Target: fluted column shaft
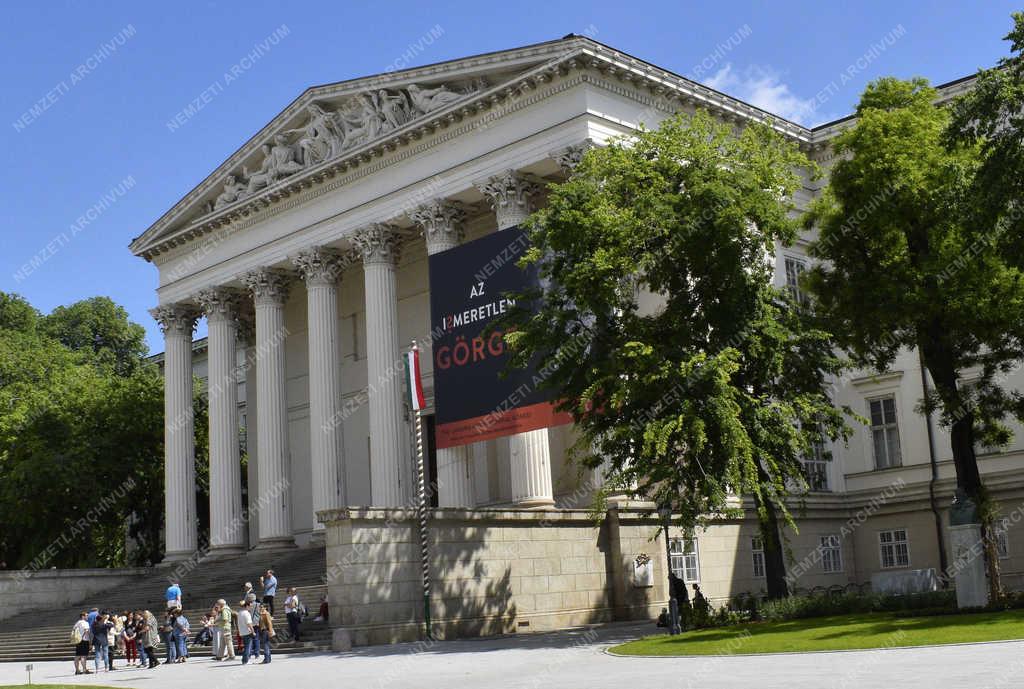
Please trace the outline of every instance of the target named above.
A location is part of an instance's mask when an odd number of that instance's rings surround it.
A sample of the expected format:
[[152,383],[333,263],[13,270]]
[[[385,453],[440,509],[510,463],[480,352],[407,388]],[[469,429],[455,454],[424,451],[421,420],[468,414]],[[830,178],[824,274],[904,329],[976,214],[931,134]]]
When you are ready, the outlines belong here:
[[396,267],[399,255],[399,236],[390,225],[374,224],[358,233],[354,239],[363,256],[366,309],[368,389],[370,421],[370,459],[372,500],[375,507],[400,507],[410,494],[402,469],[409,438],[402,417],[402,382],[398,327]]
[[306,280],[308,319],[310,420],[313,515],[314,529],[322,531],[325,526],[315,517],[318,511],[343,507],[345,502],[342,462],[341,390],[340,343],[337,313],[338,295],[338,281],[343,265],[339,255],[327,249],[315,247],[292,259]]
[[238,381],[236,377],[239,294],[226,288],[201,291],[197,297],[207,317],[208,329],[208,354],[210,526],[210,547],[213,554],[235,554],[244,552],[244,523],[239,520],[242,510],[238,412]]
[[287,331],[284,326],[284,307],[288,290],[288,277],[272,270],[257,270],[242,277],[254,297],[257,353],[256,373],[259,402],[257,409],[257,431],[259,494],[250,496],[249,510],[256,510],[259,524],[260,547],[278,547],[284,545],[294,545],[290,509],[290,464],[288,430],[285,364],[285,342]]
[[[550,454],[549,429],[540,429],[515,435],[509,438],[513,503],[520,507],[549,507],[554,505]],[[539,191],[539,187],[524,176],[511,169],[476,185],[487,196],[495,212],[498,231],[512,228],[523,223],[530,214],[530,201]]]
[[190,305],[170,305],[156,308],[151,313],[160,324],[165,338],[164,370],[165,442],[165,562],[177,561],[191,558],[198,547],[196,516],[192,357],[192,337],[198,311]]
[[[440,448],[436,451],[438,502],[439,507],[475,507],[473,465],[469,445],[448,448]],[[458,246],[464,237],[462,223],[464,212],[454,204],[441,200],[435,200],[416,209],[409,216],[422,228],[428,255],[439,253]]]

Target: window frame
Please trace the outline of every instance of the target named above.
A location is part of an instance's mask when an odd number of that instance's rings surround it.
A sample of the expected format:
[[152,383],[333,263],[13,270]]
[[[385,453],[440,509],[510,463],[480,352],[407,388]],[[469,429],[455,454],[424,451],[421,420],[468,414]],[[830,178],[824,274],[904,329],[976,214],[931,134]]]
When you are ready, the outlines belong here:
[[826,534],[819,537],[819,546],[821,554],[821,560],[822,572],[826,574],[831,574],[842,573],[844,570],[844,565],[842,553],[842,541],[839,534]]
[[[895,528],[880,530],[878,531],[879,559],[880,568],[884,570],[907,569],[911,567],[911,557],[909,531],[906,527],[893,527]],[[897,546],[901,544],[905,546],[906,558],[906,564],[900,564],[896,556],[897,552]],[[887,545],[892,548],[892,556],[893,565],[885,565],[885,551]],[[887,542],[882,540],[883,534],[891,534],[891,540]],[[897,540],[894,535],[898,532],[903,532],[903,540]]]
[[[751,550],[751,554],[752,574],[754,578],[759,579],[766,578],[766,565],[765,556],[762,538],[759,536],[754,536],[750,538]],[[760,565],[760,573],[757,571]]]
[[[806,305],[809,300],[809,296],[800,288],[799,283],[800,276],[808,270],[809,264],[807,259],[798,255],[788,254],[783,254],[783,274],[785,287],[789,292],[795,302],[802,305]],[[792,265],[799,268],[792,272],[793,282],[790,281],[791,275],[790,266]]]
[[[698,540],[695,536],[669,538],[670,562],[670,570],[687,584],[700,583],[700,564]],[[695,577],[689,577],[691,557]],[[687,545],[692,545],[692,551],[687,549]],[[682,563],[681,567],[677,565],[678,561]]]
[[[902,439],[900,430],[899,408],[895,393],[886,393],[866,398],[868,409],[868,427],[873,467],[875,471],[880,471],[902,467]],[[884,467],[879,464],[878,447],[876,441],[876,431],[882,431],[887,463]],[[895,434],[898,455],[894,463],[890,455],[890,434],[893,430]],[[879,404],[882,423],[875,425],[872,407],[875,403]],[[885,404],[887,400],[892,400],[892,421],[886,419]]]

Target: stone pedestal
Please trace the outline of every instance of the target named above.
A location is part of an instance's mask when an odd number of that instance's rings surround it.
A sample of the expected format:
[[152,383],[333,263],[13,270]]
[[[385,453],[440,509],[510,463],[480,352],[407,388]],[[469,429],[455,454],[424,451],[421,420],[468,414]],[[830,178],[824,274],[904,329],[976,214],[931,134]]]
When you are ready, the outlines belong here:
[[984,546],[982,539],[980,524],[965,524],[950,527],[949,531],[951,551],[953,558],[951,568],[957,596],[957,604],[959,608],[981,607],[988,604],[988,587],[985,569]]

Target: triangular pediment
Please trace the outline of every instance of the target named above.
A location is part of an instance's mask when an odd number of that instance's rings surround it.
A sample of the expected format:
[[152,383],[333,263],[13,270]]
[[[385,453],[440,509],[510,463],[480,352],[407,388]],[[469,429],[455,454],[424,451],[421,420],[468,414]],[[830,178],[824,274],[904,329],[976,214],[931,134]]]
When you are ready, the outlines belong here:
[[218,218],[247,213],[257,204],[281,194],[283,189],[332,166],[338,160],[359,155],[376,145],[394,146],[394,142],[418,138],[432,120],[460,117],[470,102],[501,92],[505,85],[534,70],[566,58],[582,39],[574,37],[514,50],[504,51],[408,70],[313,87],[299,97],[131,244],[131,251],[148,259],[165,248],[168,239],[186,233],[177,243],[185,242],[193,234],[187,228]]

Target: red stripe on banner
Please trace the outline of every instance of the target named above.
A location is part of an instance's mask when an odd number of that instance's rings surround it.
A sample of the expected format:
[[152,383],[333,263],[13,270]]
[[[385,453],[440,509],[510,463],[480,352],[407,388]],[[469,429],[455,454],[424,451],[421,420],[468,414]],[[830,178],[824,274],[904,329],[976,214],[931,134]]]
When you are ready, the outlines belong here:
[[415,383],[413,392],[416,397],[417,409],[421,410],[425,408],[425,399],[422,382],[420,366],[419,349],[413,349],[414,380]]
[[534,430],[572,423],[571,414],[556,411],[553,404],[548,401],[535,404],[458,421],[436,425],[436,447],[441,449],[459,446]]

